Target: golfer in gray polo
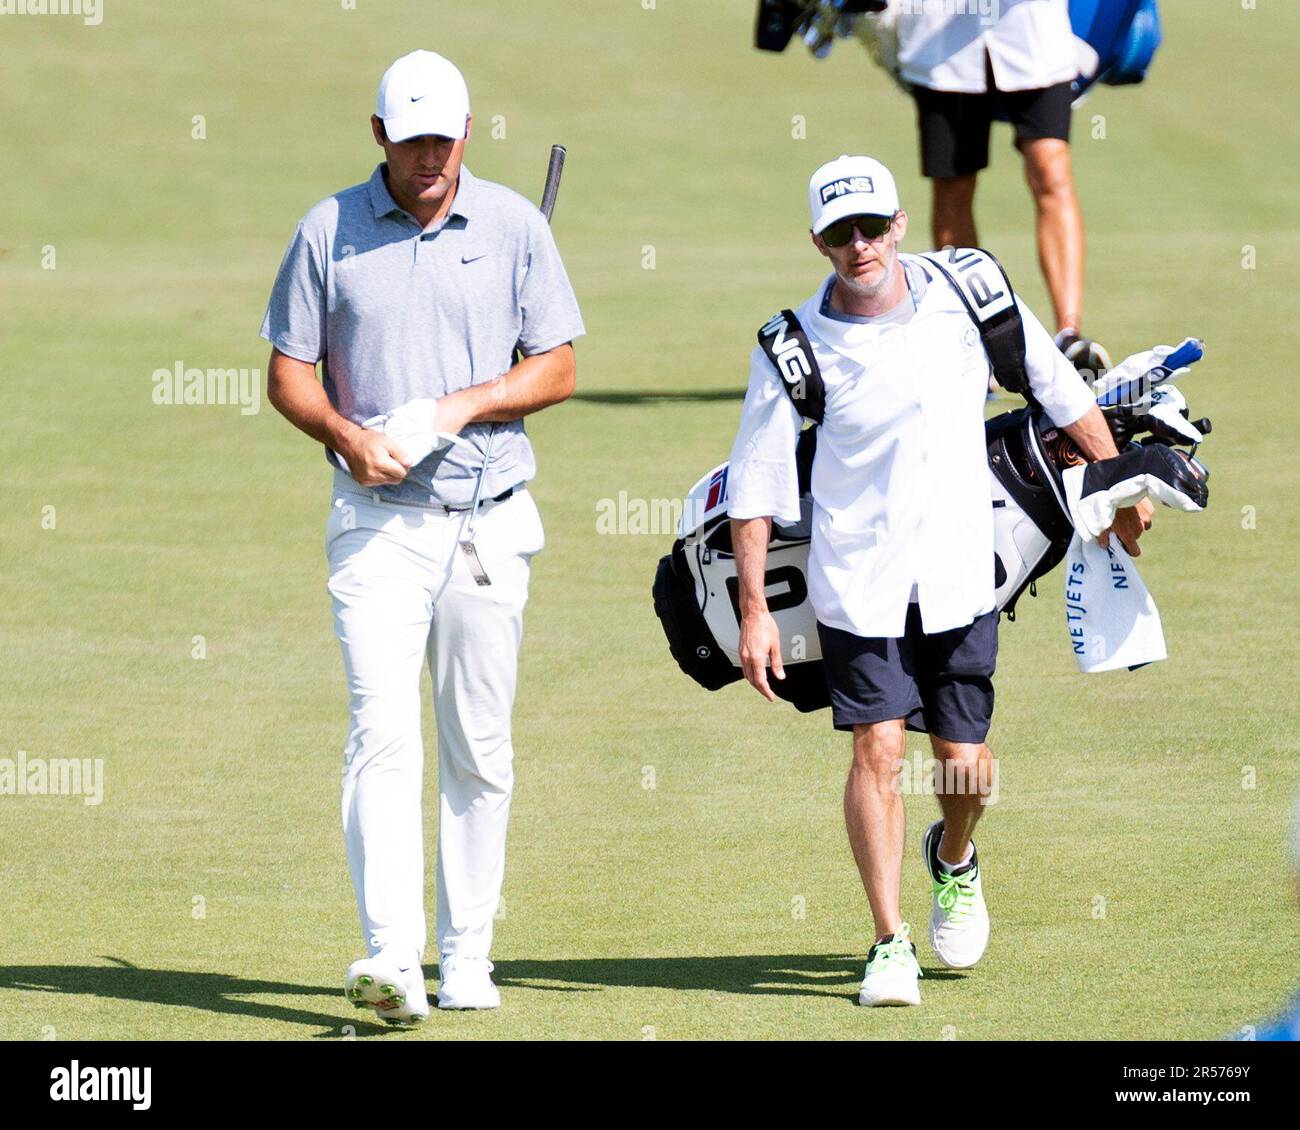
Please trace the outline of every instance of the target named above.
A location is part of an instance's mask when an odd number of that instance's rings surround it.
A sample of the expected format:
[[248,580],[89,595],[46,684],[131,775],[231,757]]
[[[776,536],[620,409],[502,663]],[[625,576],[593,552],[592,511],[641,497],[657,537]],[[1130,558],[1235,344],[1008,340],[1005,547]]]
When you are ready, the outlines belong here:
[[429,1015],[421,962],[425,947],[420,676],[426,659],[430,667],[438,737],[440,795],[436,938],[440,965],[439,1006],[488,1009],[500,1004],[488,958],[503,879],[507,823],[513,782],[511,716],[531,558],[543,548],[543,526],[527,486],[537,468],[522,417],[567,399],[576,383],[572,340],[584,332],[578,306],[545,218],[511,189],[475,177],[462,163],[471,123],[467,89],[458,68],[434,53],[419,50],[396,61],[383,77],[371,131],[386,157],[367,181],[319,202],[300,223],[281,264],[261,332],[273,344],[267,396],[288,421],[326,447],[334,479],[326,542],[334,620],[350,695],[351,724],[344,751],[342,821],[367,954],[350,966],[344,983],[348,999],[390,1021],[415,1024]]

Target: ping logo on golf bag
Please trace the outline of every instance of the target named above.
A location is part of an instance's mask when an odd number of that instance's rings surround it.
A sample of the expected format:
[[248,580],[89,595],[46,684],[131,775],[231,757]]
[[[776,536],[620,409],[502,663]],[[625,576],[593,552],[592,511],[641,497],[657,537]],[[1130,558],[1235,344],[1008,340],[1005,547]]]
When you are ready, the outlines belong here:
[[792,333],[786,311],[774,315],[760,330],[760,337],[770,337],[770,350],[782,378],[789,384],[798,384],[812,373],[808,352],[797,336]]
[[[807,582],[803,570],[793,565],[785,565],[767,571],[764,578],[765,592],[769,612],[774,613],[802,605],[808,596]],[[727,577],[725,583],[738,624],[741,618],[739,595],[739,578],[733,575]]]
[[874,193],[874,182],[871,176],[860,175],[851,177],[838,179],[823,186],[820,191],[820,200],[823,205],[829,200],[847,194],[859,192]]
[[947,262],[954,270],[945,272],[978,313],[981,320],[986,320],[1015,304],[1014,298],[1000,269],[990,262],[988,257],[971,248],[951,248],[946,258]]
[[757,336],[758,343],[781,377],[786,391],[804,418],[820,422],[824,414],[825,400],[824,382],[807,336],[793,311],[785,308],[775,315],[759,329]]

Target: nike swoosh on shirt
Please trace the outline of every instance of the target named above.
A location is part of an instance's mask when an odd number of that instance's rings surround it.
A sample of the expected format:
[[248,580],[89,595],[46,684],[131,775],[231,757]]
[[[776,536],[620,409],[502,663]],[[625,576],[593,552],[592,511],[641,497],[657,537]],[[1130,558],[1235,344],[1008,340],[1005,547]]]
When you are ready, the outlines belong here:
[[410,100],[413,102],[421,101],[427,94],[422,94],[417,96],[415,95],[410,96]]
[[483,252],[463,254],[462,258],[462,263],[469,263],[485,257],[489,252]]

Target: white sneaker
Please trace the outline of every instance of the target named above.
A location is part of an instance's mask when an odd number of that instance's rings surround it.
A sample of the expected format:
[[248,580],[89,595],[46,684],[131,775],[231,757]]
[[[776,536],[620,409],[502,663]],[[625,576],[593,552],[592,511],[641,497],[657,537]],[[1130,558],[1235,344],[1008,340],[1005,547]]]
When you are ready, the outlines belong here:
[[978,856],[972,841],[970,861],[950,876],[941,869],[937,852],[943,829],[943,820],[929,826],[922,839],[923,858],[932,881],[932,909],[930,921],[930,937],[933,950],[943,963],[950,968],[968,968],[976,964],[986,949],[990,932],[990,921],[982,890]]
[[379,1019],[389,1024],[416,1025],[429,1018],[429,1005],[422,970],[418,962],[402,966],[394,954],[385,950],[374,956],[357,960],[350,965],[345,980],[345,996],[356,1007],[373,1007]]
[[860,988],[858,1003],[863,1006],[920,1005],[919,977],[923,976],[915,956],[915,947],[910,940],[910,927],[904,922],[892,937],[876,942],[869,951],[864,978]]
[[494,1009],[500,1006],[500,995],[490,976],[494,966],[487,958],[473,958],[447,954],[442,957],[440,963],[441,982],[437,994],[437,1007],[445,1009]]

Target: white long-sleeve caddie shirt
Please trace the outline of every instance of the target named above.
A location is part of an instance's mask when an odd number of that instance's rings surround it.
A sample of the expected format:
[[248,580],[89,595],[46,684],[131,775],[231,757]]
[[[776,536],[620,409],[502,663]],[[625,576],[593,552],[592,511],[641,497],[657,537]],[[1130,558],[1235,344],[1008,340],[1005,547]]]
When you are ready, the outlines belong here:
[[[812,522],[808,577],[809,597],[819,622],[865,637],[902,637],[913,586],[927,635],[962,626],[994,608],[994,528],[983,413],[990,366],[978,332],[959,296],[947,281],[917,256],[900,255],[910,288],[902,308],[873,319],[848,319],[829,310],[833,274],[797,312],[825,381],[826,405],[811,472]],[[730,455],[728,514],[735,519],[770,517],[793,524],[801,515],[794,447],[803,421],[766,354],[756,345],[739,430]],[[1026,366],[1033,392],[1052,422],[1063,427],[1076,421],[1095,403],[1091,392],[1034,315],[1017,298],[1026,337]]]
[[978,93],[987,91],[985,53],[998,90],[1005,92],[1044,88],[1075,79],[1078,69],[1075,40],[1070,23],[1067,0],[995,0],[991,3],[971,1],[958,7],[933,0],[909,0],[903,7],[898,22],[900,73],[906,81],[939,91]]

